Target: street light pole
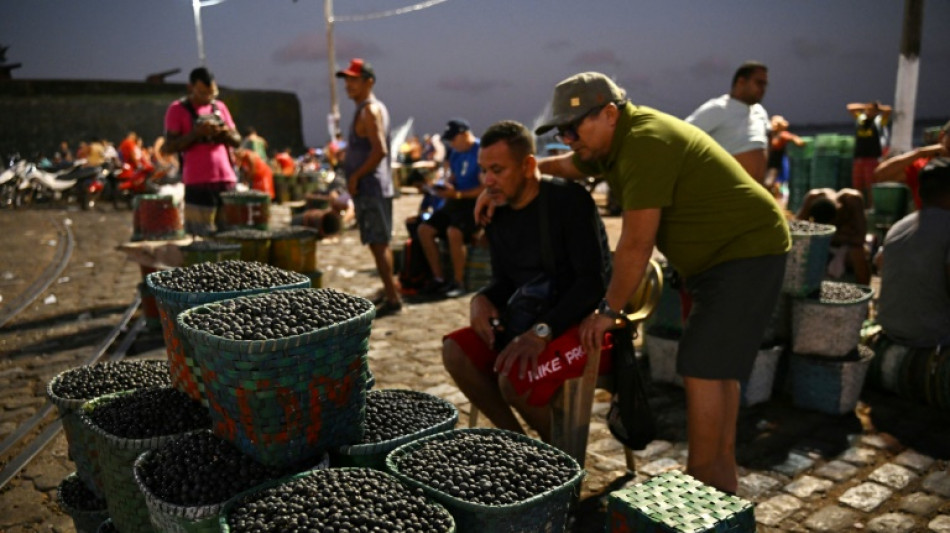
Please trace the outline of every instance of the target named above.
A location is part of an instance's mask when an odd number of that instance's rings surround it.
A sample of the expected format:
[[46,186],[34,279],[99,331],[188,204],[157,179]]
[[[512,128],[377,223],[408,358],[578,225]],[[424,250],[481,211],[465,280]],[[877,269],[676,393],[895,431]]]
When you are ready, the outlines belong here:
[[335,75],[336,70],[334,41],[333,34],[334,25],[333,14],[333,0],[324,0],[324,10],[327,32],[327,44],[330,92],[331,104],[331,110],[328,127],[331,140],[335,138],[336,133],[340,131],[339,125],[340,115],[337,93]]
[[200,13],[201,5],[201,0],[192,0],[196,31],[199,60],[200,65],[204,67],[206,66],[206,58],[204,50],[203,41]]

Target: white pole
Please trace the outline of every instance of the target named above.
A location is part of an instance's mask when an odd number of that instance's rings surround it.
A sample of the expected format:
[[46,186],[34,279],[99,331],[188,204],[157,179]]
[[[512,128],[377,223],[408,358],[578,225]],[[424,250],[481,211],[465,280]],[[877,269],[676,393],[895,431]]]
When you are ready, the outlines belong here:
[[195,23],[197,38],[197,42],[199,58],[199,64],[204,67],[206,64],[206,60],[203,43],[203,39],[200,14],[201,5],[200,0],[192,0]]
[[896,84],[895,99],[893,109],[893,123],[891,139],[891,154],[897,155],[911,150],[913,146],[913,132],[919,68],[919,59],[921,47],[921,35],[924,0],[905,0],[905,5],[901,45]]
[[333,34],[334,23],[333,16],[333,0],[324,0],[324,11],[327,30],[327,43],[329,77],[331,106],[330,114],[332,125],[329,134],[332,141],[336,133],[340,131],[339,127],[340,115],[339,106],[337,97],[336,80],[335,76],[336,70],[334,41]]

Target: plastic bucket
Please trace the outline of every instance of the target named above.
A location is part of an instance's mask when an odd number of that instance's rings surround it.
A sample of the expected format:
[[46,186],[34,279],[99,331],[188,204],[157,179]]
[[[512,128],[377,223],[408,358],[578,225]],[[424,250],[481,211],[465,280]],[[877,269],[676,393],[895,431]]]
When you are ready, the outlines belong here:
[[180,247],[183,257],[184,266],[189,266],[200,263],[207,262],[218,262],[228,260],[240,260],[242,248],[240,244],[235,243],[208,241],[195,241],[188,245]]
[[217,225],[219,229],[224,230],[249,227],[254,229],[267,230],[269,226],[271,198],[268,194],[257,191],[246,191],[236,192],[232,191],[220,194],[222,204],[218,216]]
[[310,228],[299,226],[292,226],[288,228],[272,232],[271,237],[270,256],[269,261],[271,265],[287,270],[300,273],[305,272],[314,272],[317,268],[317,232]]
[[144,194],[135,196],[133,200],[133,241],[166,240],[175,240],[185,237],[184,224],[184,213],[181,205],[175,203],[174,198],[169,195],[160,195]]
[[827,260],[831,241],[836,229],[833,225],[810,224],[811,230],[801,230],[793,227],[790,232],[792,239],[792,247],[787,256],[786,265],[782,288],[782,292],[795,296],[805,296],[819,289],[827,267]]

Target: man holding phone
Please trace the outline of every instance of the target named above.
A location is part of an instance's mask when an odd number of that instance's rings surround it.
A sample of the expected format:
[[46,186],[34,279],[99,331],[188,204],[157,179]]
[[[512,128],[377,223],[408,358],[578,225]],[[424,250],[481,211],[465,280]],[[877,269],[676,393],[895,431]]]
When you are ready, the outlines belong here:
[[[438,294],[453,298],[466,293],[463,285],[466,254],[465,246],[476,230],[474,215],[475,200],[484,188],[479,179],[478,156],[480,141],[471,131],[469,123],[465,119],[457,118],[449,121],[441,139],[452,148],[447,158],[449,176],[445,183],[434,185],[431,192],[445,199],[445,205],[418,227],[419,240],[433,275],[433,282],[423,291],[431,294]],[[443,271],[436,237],[447,240],[453,271],[448,278]]]
[[162,152],[169,155],[180,154],[182,180],[185,186],[185,225],[188,232],[196,235],[209,236],[215,229],[215,214],[221,203],[220,193],[234,189],[237,181],[230,158],[229,147],[237,147],[242,139],[227,107],[223,102],[217,100],[218,90],[213,74],[204,66],[191,71],[187,87],[188,95],[173,102],[167,109],[164,122],[166,142],[162,147]]

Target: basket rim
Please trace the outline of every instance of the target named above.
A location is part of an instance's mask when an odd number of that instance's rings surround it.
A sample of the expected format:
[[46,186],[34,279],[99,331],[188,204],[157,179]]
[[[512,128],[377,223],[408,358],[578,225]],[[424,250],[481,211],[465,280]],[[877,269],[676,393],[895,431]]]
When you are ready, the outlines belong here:
[[[461,428],[437,433],[399,446],[388,454],[385,461],[387,471],[405,483],[413,487],[421,488],[426,492],[432,494],[437,501],[448,504],[466,511],[487,514],[506,514],[538,504],[551,497],[573,489],[586,476],[586,470],[580,467],[575,459],[558,448],[523,434],[496,428]],[[399,471],[396,466],[396,459],[414,450],[431,441],[449,438],[453,433],[500,434],[537,447],[551,450],[567,459],[578,470],[570,479],[559,486],[516,503],[501,505],[486,505],[460,499],[428,485]]]
[[[80,509],[70,505],[65,502],[62,496],[62,488],[65,482],[75,479],[81,480],[77,470],[67,475],[56,488],[56,501],[59,506],[69,514],[78,513],[90,516],[97,514],[108,513],[108,508],[104,507],[100,509]],[[106,499],[102,498],[104,505]]]
[[119,442],[125,450],[161,445],[169,440],[191,433],[203,431],[209,428],[203,428],[170,434],[137,439],[122,437],[113,434],[102,428],[91,419],[88,412],[95,409],[98,404],[142,390],[153,389],[166,389],[179,390],[173,386],[151,387],[127,390],[100,396],[84,403],[80,409],[76,411],[82,422],[86,426],[96,435],[110,442]]
[[835,225],[815,223],[812,223],[812,231],[805,232],[801,231],[796,231],[789,225],[790,236],[795,237],[803,238],[810,237],[823,237],[831,235],[835,233],[836,229]]
[[[90,398],[75,399],[71,398],[67,398],[57,395],[53,391],[53,387],[67,374],[80,368],[91,367],[102,363],[97,363],[92,365],[81,365],[70,368],[57,373],[54,377],[47,381],[46,388],[46,393],[47,397],[56,407],[73,411],[79,410],[83,404],[87,402],[103,396],[103,395]],[[169,362],[164,358],[162,359],[144,359],[136,360],[142,362],[153,361],[160,364]],[[132,360],[126,360],[124,361],[117,361],[113,364],[121,364],[125,362],[136,362]],[[125,392],[135,390],[134,388],[123,391],[115,391],[118,392]]]
[[[850,306],[867,302],[874,296],[875,292],[874,288],[869,285],[845,282],[832,282],[838,284],[847,285],[858,288],[862,292],[862,296],[854,300],[842,301],[825,301],[820,299],[820,297],[811,297],[807,295],[803,295],[793,296],[793,305]],[[826,279],[822,284],[829,282]],[[820,292],[820,287],[817,288]]]
[[[301,334],[263,340],[244,340],[230,339],[191,327],[184,323],[184,319],[194,313],[209,312],[222,305],[223,300],[201,304],[183,311],[177,317],[176,324],[182,334],[190,341],[196,344],[212,345],[217,348],[244,354],[253,354],[277,351],[287,347],[301,346],[321,341],[328,338],[339,337],[347,333],[370,327],[375,317],[375,307],[368,300],[362,299],[370,304],[368,310],[341,322]],[[330,288],[310,288],[310,279],[304,276],[307,281],[307,287],[290,289],[285,292],[304,291],[332,291],[343,292]],[[233,300],[268,297],[270,292],[239,296],[229,300]]]
[[162,271],[147,274],[145,281],[149,289],[159,298],[166,301],[178,303],[186,303],[196,295],[207,295],[202,304],[230,298],[252,295],[268,291],[283,290],[310,287],[310,279],[297,272],[284,271],[299,279],[295,282],[276,286],[242,290],[238,291],[196,292],[179,291],[166,288],[156,284],[155,280]]
[[416,396],[422,396],[440,401],[452,408],[452,416],[429,427],[418,430],[412,433],[391,439],[377,442],[346,445],[338,447],[335,452],[343,455],[362,456],[395,449],[405,443],[413,441],[425,436],[452,429],[457,424],[459,417],[458,408],[450,402],[442,398],[428,393],[406,389],[376,389],[366,391],[367,398],[370,394],[388,392],[409,393]]
[[[219,515],[219,522],[220,530],[225,533],[230,531],[230,527],[227,522],[228,517],[233,507],[242,499],[253,494],[287,483],[313,475],[317,475],[324,470],[345,471],[355,470],[372,472],[390,477],[410,490],[413,488],[402,483],[400,478],[389,472],[366,467],[336,467],[325,469],[313,469],[273,480],[239,493],[226,502]],[[454,516],[446,507],[439,502],[432,499],[427,499],[427,504],[441,510],[450,522],[450,532],[456,531],[456,524]]]

